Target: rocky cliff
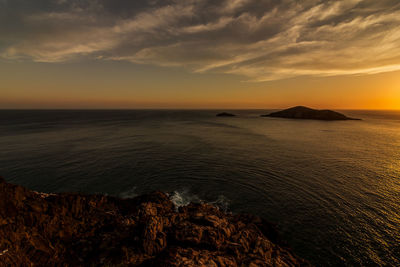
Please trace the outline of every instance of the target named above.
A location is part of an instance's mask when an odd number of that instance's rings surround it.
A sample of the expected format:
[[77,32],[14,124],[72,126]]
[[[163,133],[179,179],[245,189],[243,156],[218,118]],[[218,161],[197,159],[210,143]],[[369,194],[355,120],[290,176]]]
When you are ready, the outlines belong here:
[[123,199],[100,195],[64,194],[49,194],[33,192],[23,187],[7,183],[0,177],[0,266],[301,266],[309,264],[276,243],[276,233],[269,223],[256,216],[226,214],[217,208],[207,204],[193,204],[177,209],[166,194],[158,192],[129,199]]

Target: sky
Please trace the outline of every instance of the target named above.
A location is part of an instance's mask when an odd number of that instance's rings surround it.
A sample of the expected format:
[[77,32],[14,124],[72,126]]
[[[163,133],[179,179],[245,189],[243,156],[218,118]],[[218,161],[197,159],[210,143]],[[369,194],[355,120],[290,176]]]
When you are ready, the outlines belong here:
[[296,105],[305,105],[317,108],[350,109],[400,109],[400,0],[338,0],[334,1],[312,0],[137,0],[0,0],[0,108],[241,108],[283,108]]

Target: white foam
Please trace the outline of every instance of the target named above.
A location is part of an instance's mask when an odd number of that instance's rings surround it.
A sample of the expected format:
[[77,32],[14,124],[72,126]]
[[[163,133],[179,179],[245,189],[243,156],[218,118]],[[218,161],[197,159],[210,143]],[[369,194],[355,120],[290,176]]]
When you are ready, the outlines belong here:
[[[176,190],[169,194],[170,199],[174,204],[177,210],[180,207],[189,205],[191,203],[207,203],[217,207],[226,212],[229,206],[229,201],[224,195],[219,195],[215,200],[209,201],[205,201],[195,194],[191,193],[188,189],[183,189],[179,190]],[[129,198],[133,198],[139,195],[137,192],[137,187],[133,187],[119,194],[119,197],[125,199]]]
[[137,187],[136,186],[131,188],[130,189],[119,194],[119,197],[124,199],[129,198],[133,198],[139,195],[136,191]]
[[184,190],[180,191],[174,191],[170,197],[171,200],[177,208],[188,205],[191,203],[207,203],[217,207],[225,211],[227,211],[229,206],[229,201],[225,196],[221,195],[218,196],[216,200],[210,201],[205,201],[200,198],[196,195],[195,194],[191,194],[188,190]]
[[186,190],[180,191],[182,192],[174,191],[173,193],[170,197],[171,200],[175,205],[177,207],[185,206],[191,203],[191,202],[198,203],[202,202],[202,201],[197,195],[191,194]]

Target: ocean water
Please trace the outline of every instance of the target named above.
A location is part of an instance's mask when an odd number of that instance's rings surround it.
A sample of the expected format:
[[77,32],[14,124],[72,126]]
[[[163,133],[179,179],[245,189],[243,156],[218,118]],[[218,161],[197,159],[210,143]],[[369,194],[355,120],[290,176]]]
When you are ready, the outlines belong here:
[[351,266],[389,265],[400,266],[400,112],[390,111],[343,111],[346,115],[364,119],[360,121],[341,121],[331,122],[258,117],[269,111],[257,110],[230,111],[239,115],[232,118],[215,116],[219,111],[134,110],[128,111],[57,111],[1,110],[0,115],[0,173],[6,180],[38,191],[49,192],[69,192],[102,193],[126,197],[156,190],[171,192],[175,202],[182,205],[192,201],[208,201],[235,212],[243,212],[257,214],[277,224],[280,233],[297,254],[320,266],[346,265]]

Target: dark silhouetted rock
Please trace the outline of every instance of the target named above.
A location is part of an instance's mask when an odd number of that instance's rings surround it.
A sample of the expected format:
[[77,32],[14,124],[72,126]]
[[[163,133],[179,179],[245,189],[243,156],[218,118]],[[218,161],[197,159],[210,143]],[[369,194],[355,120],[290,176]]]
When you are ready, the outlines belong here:
[[260,115],[263,117],[276,117],[294,119],[301,119],[324,120],[331,121],[338,120],[358,120],[360,119],[350,118],[340,113],[334,111],[328,110],[317,110],[302,106],[295,107],[284,110],[266,115]]
[[233,117],[237,115],[229,113],[225,112],[223,112],[218,114],[215,116],[220,117]]
[[0,266],[215,266],[308,266],[308,262],[295,256],[290,250],[274,242],[276,234],[271,225],[256,216],[227,214],[215,207],[207,204],[190,204],[177,210],[166,193],[157,192],[130,199],[121,199],[109,196],[73,194],[49,194],[33,192],[23,187],[7,183],[0,178]]

